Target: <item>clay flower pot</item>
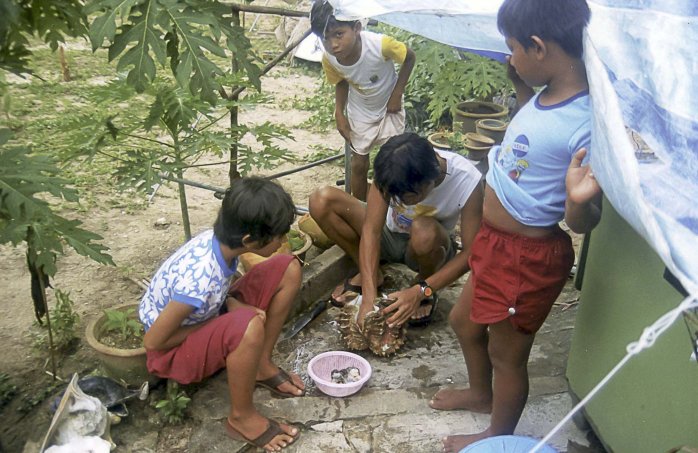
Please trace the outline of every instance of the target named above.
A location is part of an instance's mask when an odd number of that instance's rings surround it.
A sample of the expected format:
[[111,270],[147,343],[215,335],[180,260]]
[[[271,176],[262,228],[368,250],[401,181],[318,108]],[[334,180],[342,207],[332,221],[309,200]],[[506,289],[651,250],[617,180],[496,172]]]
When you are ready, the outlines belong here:
[[330,239],[329,239],[309,213],[305,213],[298,221],[298,229],[311,237],[313,244],[322,249],[328,249],[335,243]]
[[[298,257],[302,262],[308,249],[312,246],[313,240],[309,234],[299,233],[304,240],[303,246],[299,249],[292,251],[289,243],[287,242],[283,243],[270,257],[280,253],[283,254],[291,254]],[[249,252],[248,253],[244,253],[239,256],[239,261],[242,269],[238,268],[239,272],[246,273],[256,265],[269,258],[265,257]]]
[[436,132],[431,134],[426,138],[429,142],[434,148],[443,150],[447,150],[451,149],[449,142],[449,137],[453,134],[449,132]]
[[453,129],[457,130],[459,126],[462,133],[476,132],[475,123],[477,120],[490,118],[502,120],[506,119],[508,112],[508,108],[504,106],[490,102],[480,101],[469,101],[462,102],[453,107],[453,121],[454,125]]
[[[130,385],[139,385],[147,380],[152,382],[155,378],[149,374],[146,365],[146,351],[144,347],[140,347],[135,349],[124,349],[117,347],[106,345],[100,341],[105,334],[105,330],[104,326],[108,318],[104,313],[100,316],[92,319],[88,324],[86,330],[86,338],[87,342],[97,353],[107,374],[114,379],[121,380]],[[138,308],[138,304],[131,303],[114,308],[117,310],[124,311],[135,308],[134,316],[137,318]]]
[[487,146],[476,146],[465,143],[464,146],[467,153],[467,157],[472,160],[479,161],[485,158],[490,150],[492,146],[491,145]]
[[479,148],[482,147],[490,147],[494,145],[494,140],[487,136],[475,133],[470,132],[465,134],[465,144],[470,146]]
[[487,136],[494,140],[494,144],[497,145],[501,144],[507,128],[508,124],[509,123],[496,119],[487,118],[489,119],[481,119],[475,122],[476,132],[479,134]]

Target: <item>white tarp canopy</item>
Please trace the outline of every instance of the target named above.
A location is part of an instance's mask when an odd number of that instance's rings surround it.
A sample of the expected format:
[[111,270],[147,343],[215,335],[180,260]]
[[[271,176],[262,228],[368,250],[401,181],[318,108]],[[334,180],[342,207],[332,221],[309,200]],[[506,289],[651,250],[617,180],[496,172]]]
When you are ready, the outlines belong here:
[[[694,49],[698,36],[698,0],[587,0],[592,10],[592,18],[585,41],[585,55],[594,115],[591,166],[606,195],[616,209],[649,243],[690,294],[698,295],[698,76],[698,57]],[[508,51],[496,25],[496,14],[502,0],[330,0],[339,19],[371,18],[455,47],[485,53],[501,60]],[[640,140],[630,140],[626,126],[636,132],[654,153],[637,153]]]

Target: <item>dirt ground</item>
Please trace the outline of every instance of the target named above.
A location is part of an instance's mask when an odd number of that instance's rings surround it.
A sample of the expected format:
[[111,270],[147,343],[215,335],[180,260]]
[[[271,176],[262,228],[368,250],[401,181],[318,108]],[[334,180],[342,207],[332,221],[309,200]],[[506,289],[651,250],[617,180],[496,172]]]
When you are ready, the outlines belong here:
[[[59,356],[57,374],[60,379],[67,381],[74,372],[82,376],[98,369],[99,365],[95,355],[84,340],[84,330],[88,321],[108,308],[138,299],[142,290],[132,281],[149,277],[161,262],[183,242],[183,236],[176,187],[170,184],[159,188],[147,209],[133,210],[126,206],[111,208],[97,206],[86,213],[62,213],[82,219],[87,229],[101,234],[117,266],[101,266],[69,250],[57,262],[58,272],[52,283],[54,287],[69,293],[80,319],[78,330],[80,339],[69,353]],[[6,314],[0,318],[0,373],[6,373],[17,390],[8,404],[0,409],[0,452],[20,452],[27,440],[40,441],[50,422],[48,402],[61,384],[52,380],[46,351],[37,351],[32,346],[32,332],[36,332],[32,303],[30,297],[30,277],[25,264],[25,251],[22,247],[0,246],[0,310]],[[313,93],[319,82],[319,78],[280,67],[263,79],[263,90],[273,96],[274,102],[241,113],[241,123],[259,123],[267,121],[283,124],[291,130],[296,139],[283,144],[299,157],[313,153],[312,145],[321,144],[339,151],[343,142],[334,129],[324,134],[314,133],[297,127],[311,114],[305,111],[278,108],[280,103],[295,96]],[[327,164],[282,178],[278,181],[291,193],[297,205],[306,206],[309,194],[316,188],[343,178],[343,168],[337,164]],[[193,234],[212,226],[220,202],[207,190],[188,187],[188,199]],[[178,444],[195,426],[164,427],[157,421],[157,413],[151,406],[145,406],[142,421],[151,431],[158,432],[157,451],[183,451]],[[188,170],[185,178],[218,187],[227,186],[227,166]],[[292,168],[293,164],[285,164],[279,168],[260,173],[269,174]],[[153,392],[151,402],[163,394],[160,389]],[[576,310],[568,310],[570,324]],[[53,291],[48,290],[49,298],[53,303]],[[212,156],[208,161],[213,162],[221,159]],[[157,226],[164,219],[167,227]]]
[[[93,371],[99,364],[84,340],[84,329],[88,321],[105,309],[138,299],[141,289],[130,279],[141,279],[150,276],[161,262],[183,242],[184,233],[181,225],[179,204],[175,186],[169,184],[159,188],[151,203],[143,210],[133,210],[126,206],[108,209],[98,207],[83,214],[67,212],[62,214],[81,218],[87,229],[102,235],[116,266],[99,265],[67,249],[67,253],[57,263],[58,271],[52,286],[69,293],[80,319],[78,330],[81,340],[70,353],[59,357],[57,375],[67,380],[75,371],[82,375]],[[21,247],[1,246],[0,251],[0,309],[7,314],[0,318],[0,372],[9,375],[11,383],[17,387],[17,393],[0,412],[3,422],[0,426],[0,451],[21,451],[26,439],[33,438],[46,430],[49,417],[43,400],[54,391],[46,352],[33,350],[31,332],[35,330],[33,308],[30,296],[30,277],[25,264],[25,250]],[[283,124],[291,130],[295,139],[283,144],[297,156],[302,157],[315,152],[311,145],[321,144],[339,151],[343,142],[339,134],[332,130],[324,135],[297,128],[311,114],[306,111],[282,109],[277,106],[295,95],[311,95],[320,79],[281,67],[263,79],[263,91],[273,96],[274,102],[241,113],[241,122],[258,124],[267,121]],[[291,193],[297,206],[307,206],[309,193],[321,185],[332,184],[343,177],[343,167],[336,162],[280,178],[279,182]],[[193,234],[211,227],[220,203],[209,190],[187,187],[187,194]],[[184,178],[218,187],[227,187],[227,165],[188,170]],[[294,164],[285,164],[278,168],[256,174],[270,174],[292,168]],[[170,225],[163,227],[154,225],[162,218]],[[213,156],[207,161],[214,162],[222,160]],[[52,290],[48,290],[51,304],[53,300]]]

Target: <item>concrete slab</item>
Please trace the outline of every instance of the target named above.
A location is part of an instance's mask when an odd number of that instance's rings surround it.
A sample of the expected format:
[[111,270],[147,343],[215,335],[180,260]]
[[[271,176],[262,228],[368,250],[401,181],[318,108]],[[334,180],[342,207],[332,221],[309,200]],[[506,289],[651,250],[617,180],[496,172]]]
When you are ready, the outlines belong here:
[[[334,319],[339,309],[329,308],[295,337],[277,346],[274,356],[275,363],[302,376],[307,384],[307,395],[302,398],[281,399],[273,396],[266,389],[257,389],[254,396],[256,405],[263,415],[294,424],[303,430],[300,439],[285,452],[425,452],[441,450],[440,438],[450,434],[479,432],[489,425],[489,416],[462,411],[443,412],[431,409],[426,403],[439,388],[448,385],[463,387],[467,385],[468,379],[460,348],[447,322],[447,314],[459,296],[463,284],[462,280],[440,292],[440,303],[432,324],[426,328],[409,330],[406,345],[393,358],[379,358],[368,352],[359,352],[372,364],[373,376],[358,394],[343,398],[331,398],[321,393],[308,378],[306,367],[310,359],[320,352],[343,349]],[[563,375],[575,308],[564,309],[556,305],[537,338],[530,360],[531,393],[516,433],[541,438],[573,407]],[[182,451],[193,452],[224,451],[228,452],[247,451],[243,443],[233,441],[226,436],[223,425],[229,409],[229,399],[225,373],[220,373],[195,388],[189,410],[188,433]],[[341,253],[331,249],[325,260],[312,265],[313,278],[304,279],[304,292],[324,290],[324,297],[346,274],[350,267]],[[550,443],[561,452],[573,452],[569,445],[579,445],[589,447],[585,452],[601,452],[590,445],[587,434],[570,423]],[[577,294],[570,286],[561,296],[560,301],[573,300]],[[142,451],[149,451],[152,447],[152,438],[148,438]],[[312,303],[321,296],[314,294],[302,300]]]

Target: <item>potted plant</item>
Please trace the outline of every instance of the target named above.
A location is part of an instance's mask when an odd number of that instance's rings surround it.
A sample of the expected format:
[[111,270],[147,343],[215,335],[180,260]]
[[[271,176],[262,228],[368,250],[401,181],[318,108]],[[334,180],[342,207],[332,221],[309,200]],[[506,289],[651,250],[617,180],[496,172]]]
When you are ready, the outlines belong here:
[[429,135],[427,139],[434,148],[437,149],[447,150],[452,149],[451,146],[450,139],[453,134],[449,131],[443,131],[439,132],[435,132]]
[[508,107],[490,102],[475,100],[471,101],[461,102],[455,105],[453,109],[453,116],[454,130],[460,130],[464,133],[471,132],[476,132],[476,127],[475,123],[479,120],[488,119],[506,120],[508,113]]
[[476,132],[479,134],[487,136],[493,139],[495,145],[501,144],[508,125],[509,124],[501,120],[490,118],[477,120],[475,124]]
[[[306,251],[312,246],[313,241],[310,235],[291,228],[291,230],[286,234],[287,239],[271,256],[281,253],[284,254],[291,254],[298,257],[302,263],[304,261]],[[257,264],[267,259],[268,258],[249,252],[240,255],[239,259],[243,271],[247,272]]]
[[146,368],[146,352],[143,346],[143,339],[144,329],[137,317],[138,304],[131,303],[107,310],[100,316],[90,321],[86,330],[86,339],[89,345],[96,350],[106,372],[109,376],[123,381],[128,384],[138,385],[152,378]]

